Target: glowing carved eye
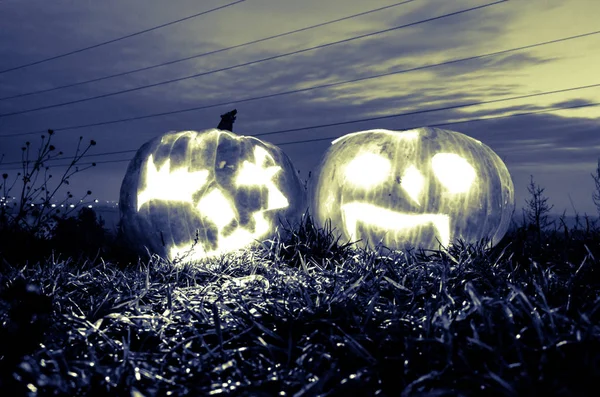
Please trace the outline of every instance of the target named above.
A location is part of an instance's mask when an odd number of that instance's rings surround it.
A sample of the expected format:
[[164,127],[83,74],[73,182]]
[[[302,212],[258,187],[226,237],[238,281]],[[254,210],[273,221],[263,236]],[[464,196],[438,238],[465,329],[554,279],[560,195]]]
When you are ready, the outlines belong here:
[[373,153],[365,153],[355,157],[351,162],[347,164],[344,174],[347,180],[356,186],[366,189],[380,184],[388,180],[392,166],[389,160]]
[[206,184],[209,174],[209,170],[202,170],[193,172],[189,172],[187,168],[181,168],[171,171],[170,162],[168,158],[158,170],[155,164],[151,153],[147,160],[146,167],[148,184],[145,189],[138,193],[137,205],[138,212],[143,204],[153,199],[169,201],[181,201],[186,202],[188,197],[192,197],[192,193],[196,191]]
[[274,176],[283,168],[276,166],[265,166],[267,162],[267,158],[273,159],[263,147],[256,147],[254,151],[255,162],[244,161],[242,166],[236,179],[236,186],[266,186],[268,190],[268,198],[267,209],[275,209],[284,208],[289,205],[289,201],[277,187],[273,181]]
[[415,166],[411,164],[405,171],[402,177],[401,182],[402,187],[413,201],[420,206],[419,196],[422,192],[425,181],[423,176]]
[[475,171],[472,165],[462,157],[456,154],[450,153],[438,153],[432,157],[432,165],[434,173],[440,183],[452,193],[464,193],[469,191],[476,177]]

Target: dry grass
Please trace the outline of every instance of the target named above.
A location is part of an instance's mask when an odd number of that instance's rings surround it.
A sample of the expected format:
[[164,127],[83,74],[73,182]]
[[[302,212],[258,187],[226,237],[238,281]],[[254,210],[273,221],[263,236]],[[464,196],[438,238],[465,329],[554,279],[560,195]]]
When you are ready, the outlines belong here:
[[548,234],[543,242],[532,244],[523,229],[515,230],[495,249],[461,245],[447,252],[414,252],[398,253],[355,250],[336,241],[329,230],[316,230],[308,220],[283,241],[276,241],[258,249],[188,266],[176,266],[156,259],[127,266],[99,258],[77,261],[55,257],[27,266],[5,263],[2,275],[2,388],[16,394],[143,396],[166,395],[318,396],[513,395],[592,395],[584,389],[589,380],[600,376],[600,286],[599,267],[600,234],[595,231],[565,236],[558,232]]

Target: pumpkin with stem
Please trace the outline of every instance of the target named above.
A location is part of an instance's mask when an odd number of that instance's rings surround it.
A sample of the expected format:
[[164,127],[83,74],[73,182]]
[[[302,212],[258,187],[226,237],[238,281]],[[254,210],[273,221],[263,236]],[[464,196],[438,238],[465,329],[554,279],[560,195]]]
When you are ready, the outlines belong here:
[[477,243],[485,239],[492,245],[497,244],[507,231],[515,207],[514,188],[509,172],[502,160],[487,146],[481,142],[458,132],[425,127],[406,131],[395,131],[380,129],[351,133],[334,140],[323,157],[317,173],[310,186],[311,212],[317,223],[322,226],[328,219],[342,236],[351,241],[362,240],[362,244],[372,248],[381,243],[387,248],[399,250],[409,248],[438,249],[460,239],[467,243]]
[[186,255],[186,260],[196,260],[249,247],[259,241],[273,236],[280,228],[280,222],[286,220],[293,223],[300,219],[306,209],[306,192],[290,160],[284,152],[276,146],[250,136],[239,136],[229,131],[217,129],[200,131],[168,132],[149,141],[140,148],[129,165],[121,187],[119,207],[124,234],[140,251],[146,246],[150,252],[175,261]]

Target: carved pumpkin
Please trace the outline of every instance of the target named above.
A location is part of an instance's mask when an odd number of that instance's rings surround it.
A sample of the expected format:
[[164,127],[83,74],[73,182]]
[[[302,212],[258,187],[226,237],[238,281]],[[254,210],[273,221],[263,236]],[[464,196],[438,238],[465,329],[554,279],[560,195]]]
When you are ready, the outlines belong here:
[[394,131],[379,129],[352,133],[335,140],[323,157],[316,176],[310,185],[311,211],[317,223],[323,226],[328,219],[343,237],[353,241],[361,239],[363,244],[373,248],[378,242],[391,249],[416,248],[439,249],[440,243],[445,247],[459,238],[470,244],[489,237],[492,245],[497,244],[506,232],[515,207],[513,183],[505,164],[490,148],[479,141],[457,132],[435,128],[419,128],[405,131]]
[[[306,208],[306,193],[289,158],[277,147],[253,137],[239,136],[231,132],[217,129],[199,131],[169,132],[153,139],[140,148],[129,165],[121,187],[119,207],[124,234],[139,249],[146,247],[152,252],[172,260],[190,251],[186,260],[195,260],[251,246],[255,241],[268,238],[274,234],[284,219],[294,222],[299,219]],[[197,235],[197,244],[190,250]]]

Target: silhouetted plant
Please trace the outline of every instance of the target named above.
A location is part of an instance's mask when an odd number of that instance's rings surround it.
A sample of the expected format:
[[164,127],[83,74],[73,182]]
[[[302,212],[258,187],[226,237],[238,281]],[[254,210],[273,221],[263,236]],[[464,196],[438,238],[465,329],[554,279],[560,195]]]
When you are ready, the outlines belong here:
[[[75,153],[66,169],[60,176],[55,188],[51,189],[48,185],[53,176],[50,172],[50,167],[46,165],[47,161],[59,158],[64,154],[61,150],[57,152],[55,146],[50,143],[54,130],[48,130],[48,137],[41,135],[41,144],[35,155],[30,142],[26,142],[21,149],[21,161],[22,171],[16,173],[16,177],[11,180],[9,173],[4,173],[0,182],[0,190],[3,197],[9,197],[19,179],[24,184],[12,202],[4,201],[0,207],[0,236],[5,244],[2,253],[6,254],[14,245],[11,241],[38,243],[37,248],[50,238],[56,221],[65,218],[77,209],[69,204],[74,195],[67,191],[66,198],[53,207],[51,202],[63,185],[69,185],[69,178],[75,174],[95,166],[95,162],[82,170],[76,165],[96,143],[93,139],[85,148],[81,148],[83,137],[80,137]],[[79,202],[93,193],[89,189]],[[27,252],[32,253],[31,249]]]
[[548,221],[548,214],[553,207],[548,205],[548,198],[543,195],[545,188],[541,188],[540,186],[535,184],[532,174],[530,182],[528,186],[528,191],[531,196],[530,200],[526,199],[527,209],[524,209],[524,214],[528,221],[528,228],[532,233],[534,238],[536,238],[538,244],[541,243],[542,237],[542,231],[553,223]]
[[[312,171],[309,171],[307,177],[304,181],[303,186],[306,192],[307,191],[308,193],[309,185],[312,175]],[[298,174],[300,175],[300,170],[298,170]]]
[[599,216],[600,214],[600,159],[599,157],[595,173],[591,174],[595,184],[595,190],[592,197],[594,203],[597,209]]

